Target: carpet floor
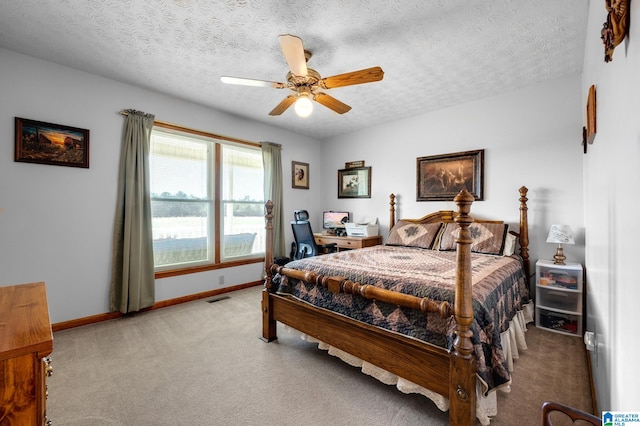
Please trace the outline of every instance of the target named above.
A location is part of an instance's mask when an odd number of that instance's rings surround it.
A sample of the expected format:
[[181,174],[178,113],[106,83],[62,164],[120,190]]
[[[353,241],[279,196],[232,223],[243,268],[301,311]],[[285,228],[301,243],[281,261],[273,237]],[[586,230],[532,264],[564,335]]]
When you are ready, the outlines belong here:
[[[47,413],[53,424],[73,426],[142,425],[367,425],[448,425],[448,414],[438,410],[432,402],[419,395],[407,395],[370,377],[301,339],[298,333],[278,325],[278,340],[271,343],[261,341],[260,286],[229,293],[224,297],[201,300],[54,333],[53,376],[48,379]],[[529,347],[516,361],[511,392],[498,394],[499,414],[492,421],[492,425],[540,425],[540,404],[552,399],[589,412],[592,405],[585,351],[581,339],[541,330],[530,326],[526,336]]]

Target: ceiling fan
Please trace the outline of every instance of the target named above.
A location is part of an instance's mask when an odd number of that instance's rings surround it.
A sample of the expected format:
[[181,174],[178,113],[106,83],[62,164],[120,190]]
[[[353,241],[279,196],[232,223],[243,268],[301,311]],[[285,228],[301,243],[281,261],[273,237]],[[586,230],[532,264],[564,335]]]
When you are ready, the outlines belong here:
[[383,80],[384,71],[378,66],[324,78],[316,71],[307,67],[306,63],[311,58],[311,52],[304,50],[302,40],[297,36],[286,34],[279,36],[281,48],[290,70],[286,77],[286,83],[226,76],[221,77],[222,83],[259,87],[269,87],[279,89],[288,88],[294,92],[279,103],[268,115],[275,116],[280,115],[295,103],[296,114],[305,117],[311,114],[313,107],[311,99],[342,115],[352,109],[350,106],[319,90],[329,89],[372,82]]

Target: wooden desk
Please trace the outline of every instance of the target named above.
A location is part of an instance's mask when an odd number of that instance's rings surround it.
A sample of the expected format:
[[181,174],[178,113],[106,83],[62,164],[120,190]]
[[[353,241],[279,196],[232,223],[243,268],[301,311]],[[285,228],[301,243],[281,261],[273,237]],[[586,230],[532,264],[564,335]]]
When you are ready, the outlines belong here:
[[382,236],[359,237],[339,236],[318,234],[314,234],[315,241],[317,245],[336,243],[338,251],[352,249],[374,246],[377,245],[382,244]]
[[34,425],[41,426],[46,424],[46,376],[51,374],[50,360],[44,358],[51,354],[53,346],[53,339],[46,296],[45,283],[38,283],[0,287],[0,425]]

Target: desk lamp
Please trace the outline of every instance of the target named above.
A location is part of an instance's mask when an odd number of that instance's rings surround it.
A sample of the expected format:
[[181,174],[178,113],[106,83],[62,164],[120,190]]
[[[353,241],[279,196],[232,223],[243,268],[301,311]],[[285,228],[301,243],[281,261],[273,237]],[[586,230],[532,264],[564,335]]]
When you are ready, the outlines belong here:
[[554,264],[564,265],[566,257],[564,256],[563,249],[563,244],[574,244],[574,240],[571,228],[567,225],[553,224],[550,229],[546,242],[549,243],[557,243],[558,245],[557,251],[554,257]]

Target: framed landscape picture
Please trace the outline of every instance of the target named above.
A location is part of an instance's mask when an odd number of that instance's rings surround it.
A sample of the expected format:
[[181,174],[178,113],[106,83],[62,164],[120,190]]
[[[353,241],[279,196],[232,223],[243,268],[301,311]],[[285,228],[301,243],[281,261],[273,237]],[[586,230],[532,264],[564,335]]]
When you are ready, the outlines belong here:
[[89,131],[90,130],[15,117],[15,161],[75,167],[89,168]]
[[483,200],[483,172],[484,150],[462,152],[417,158],[417,201],[451,201],[461,189],[466,189],[474,196],[475,200]]
[[338,198],[371,198],[371,167],[358,167],[338,170]]

